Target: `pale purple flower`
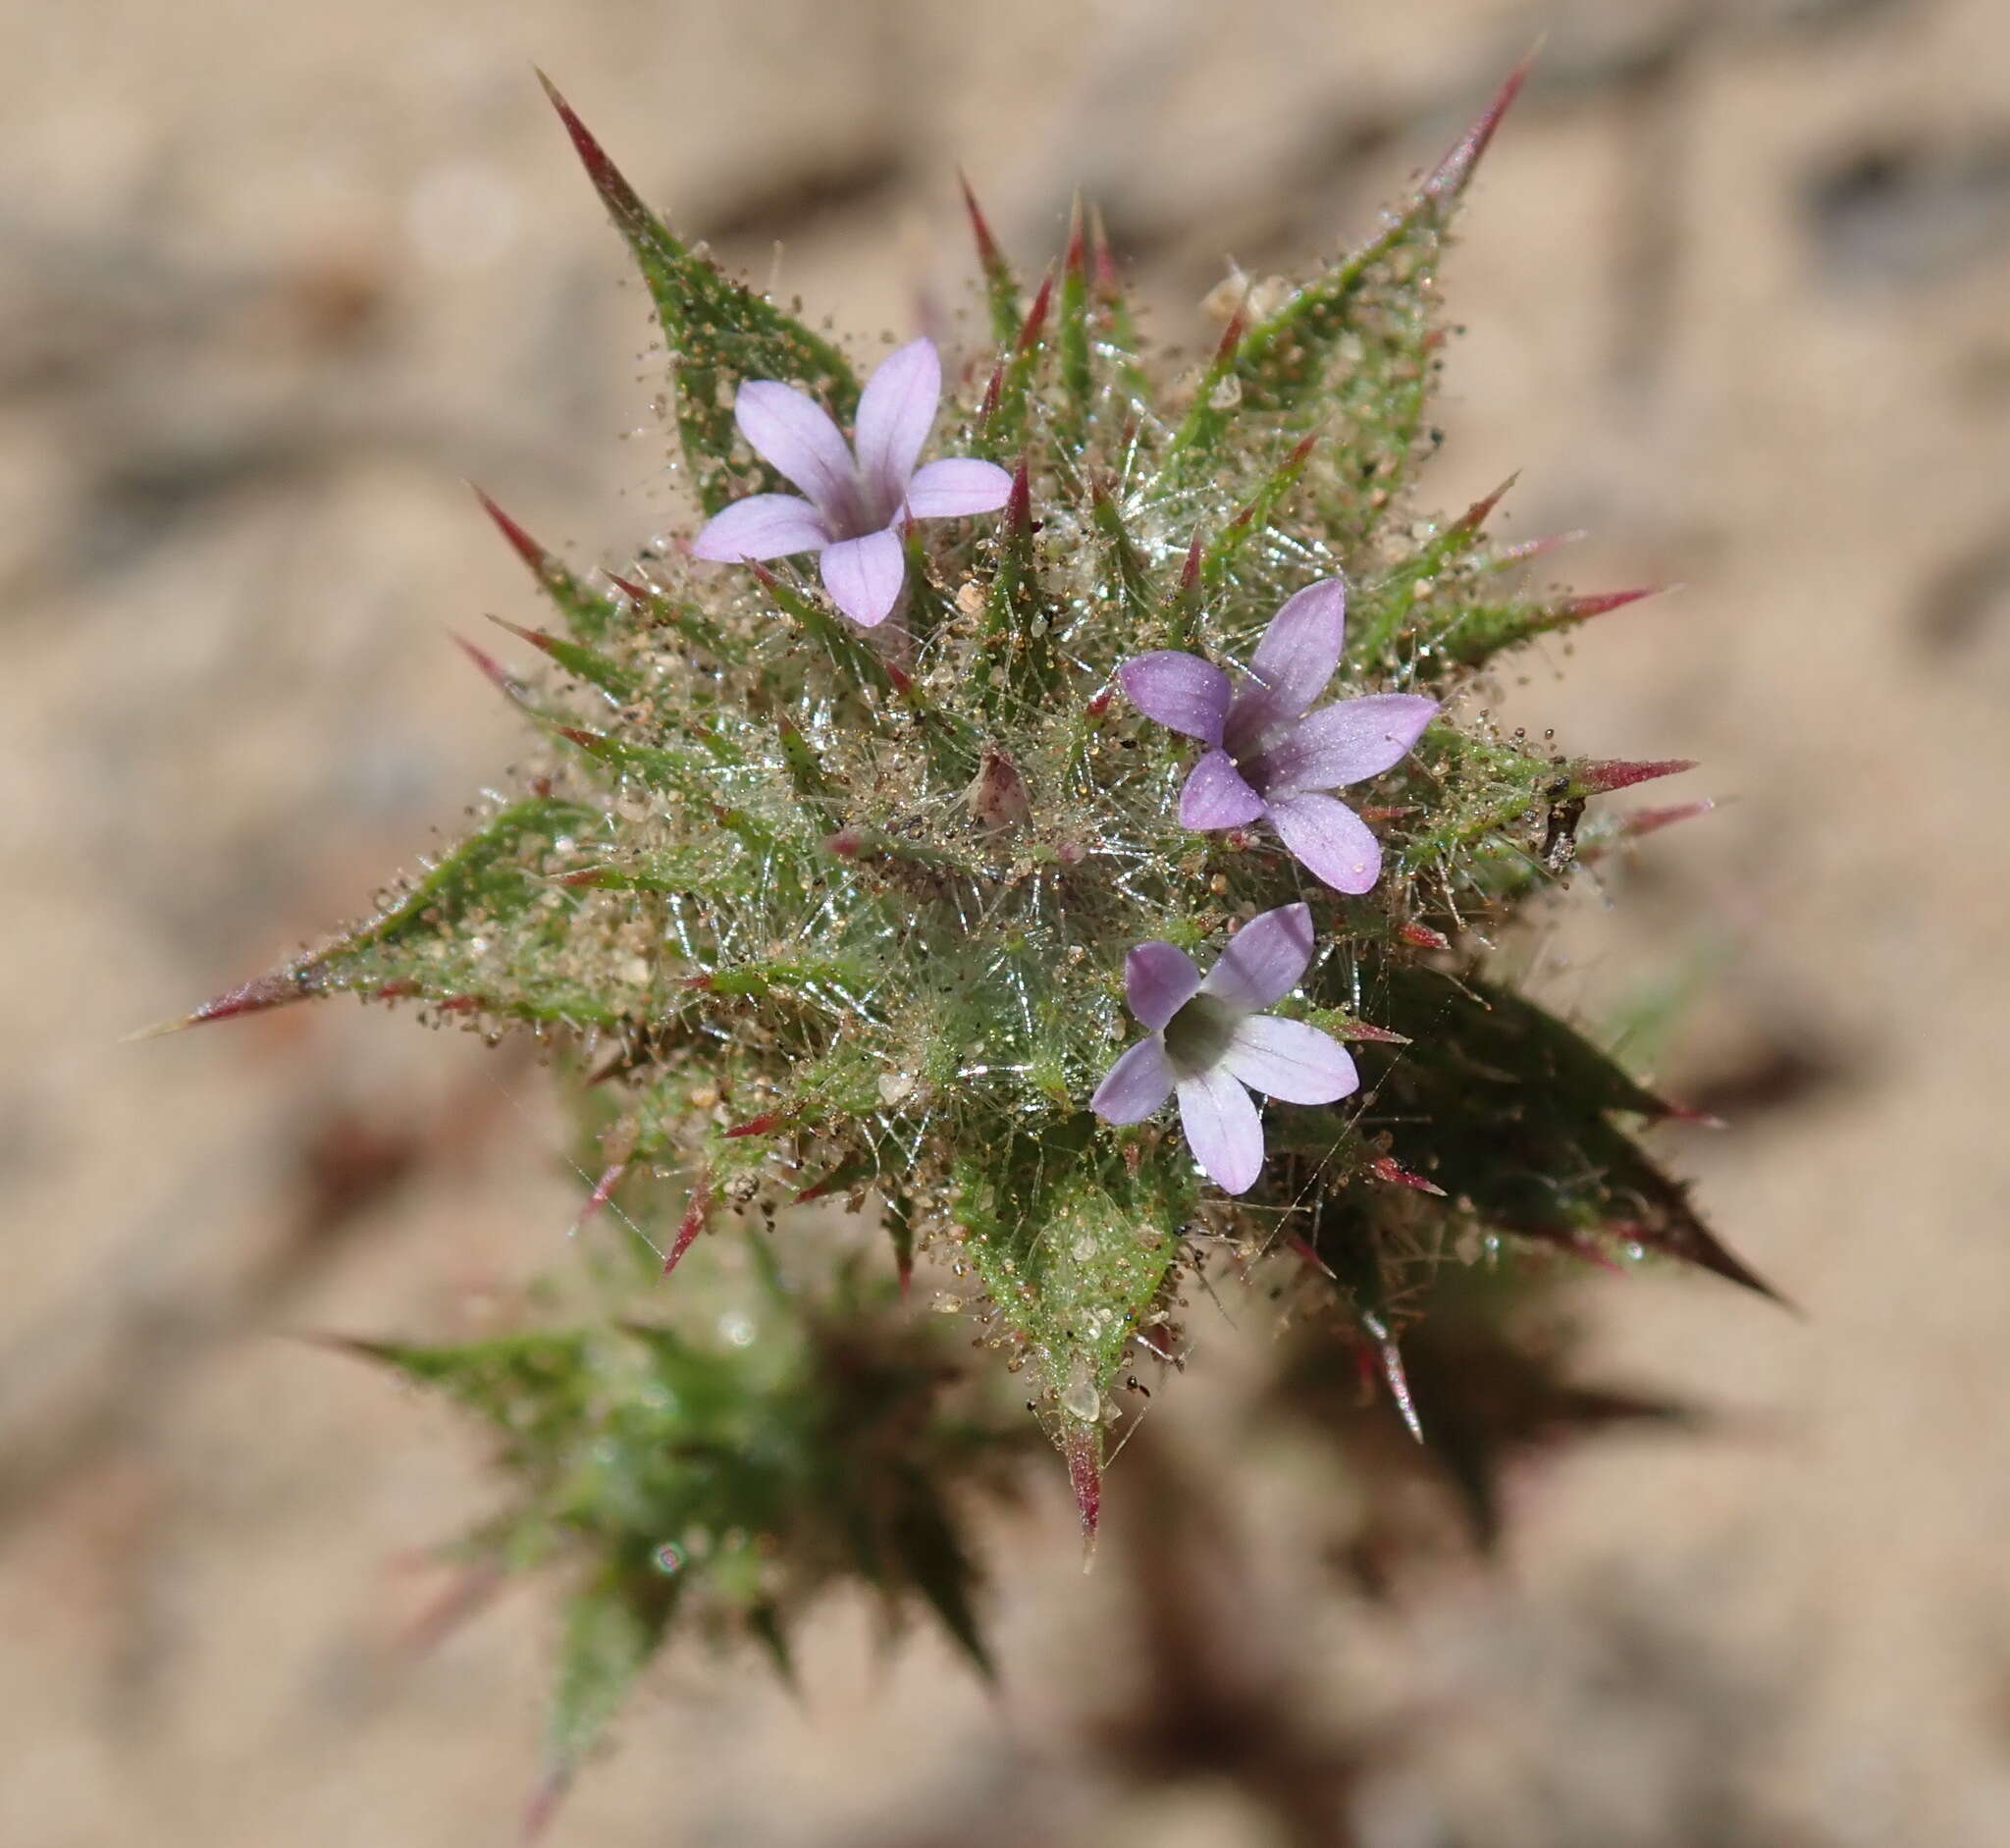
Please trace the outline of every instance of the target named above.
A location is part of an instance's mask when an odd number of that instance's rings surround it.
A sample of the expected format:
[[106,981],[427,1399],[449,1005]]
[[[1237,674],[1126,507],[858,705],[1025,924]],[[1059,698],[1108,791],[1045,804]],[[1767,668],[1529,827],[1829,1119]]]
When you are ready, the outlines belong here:
[[1384,772],[1404,758],[1438,706],[1422,696],[1384,694],[1342,700],[1310,712],[1338,666],[1345,632],[1346,583],[1335,577],[1303,588],[1282,605],[1255,650],[1248,674],[1235,684],[1221,667],[1195,655],[1163,650],[1131,659],[1118,675],[1132,702],[1150,718],[1208,746],[1182,788],[1180,818],[1190,829],[1210,830],[1267,820],[1296,859],[1326,884],[1346,893],[1362,894],[1373,886],[1381,871],[1381,844],[1355,813],[1326,791]]
[[1164,940],[1145,940],[1130,951],[1125,969],[1128,1006],[1150,1033],[1120,1056],[1091,1098],[1091,1108],[1110,1123],[1131,1124],[1150,1116],[1176,1092],[1183,1130],[1199,1166],[1226,1191],[1240,1195],[1256,1182],[1265,1155],[1260,1118],[1245,1086],[1292,1103],[1323,1104],[1348,1096],[1359,1085],[1353,1060],[1329,1034],[1308,1025],[1263,1014],[1300,982],[1312,955],[1313,933],[1309,908],[1301,902],[1260,914],[1236,933],[1204,979],[1186,953]]
[[852,445],[817,400],[795,386],[767,379],[742,382],[735,400],[735,423],[753,449],[803,493],[755,495],[731,503],[707,523],[691,545],[694,557],[722,561],[761,560],[817,551],[825,589],[844,615],[864,627],[877,626],[891,612],[904,583],[905,555],[901,535],[908,520],[962,516],[998,509],[1008,500],[1012,478],[1001,466],[975,458],[943,458],[916,467],[940,401],[941,368],[934,344],[924,337],[894,350],[876,368],[861,393]]

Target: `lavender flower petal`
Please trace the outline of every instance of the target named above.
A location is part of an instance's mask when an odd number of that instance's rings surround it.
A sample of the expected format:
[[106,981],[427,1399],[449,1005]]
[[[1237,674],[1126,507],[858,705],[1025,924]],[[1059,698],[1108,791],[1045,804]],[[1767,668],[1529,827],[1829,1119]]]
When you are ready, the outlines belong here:
[[1259,1114],[1245,1089],[1225,1071],[1218,1067],[1180,1080],[1176,1086],[1183,1132],[1201,1168],[1226,1191],[1235,1195],[1246,1191],[1259,1177],[1265,1152]]
[[1299,902],[1264,913],[1247,923],[1229,943],[1200,986],[1201,991],[1246,1014],[1269,1007],[1298,984],[1309,963],[1315,941],[1309,907]]
[[1295,716],[1305,712],[1330,680],[1338,664],[1345,636],[1346,587],[1344,580],[1335,577],[1309,585],[1290,598],[1273,617],[1250,661],[1252,673],[1272,695],[1275,710],[1280,716]]
[[1358,1086],[1358,1077],[1351,1056],[1326,1032],[1299,1022],[1266,1016],[1244,1019],[1237,1028],[1220,1067],[1243,1084],[1288,1102],[1308,1105],[1328,1103],[1351,1094]]
[[1245,781],[1227,753],[1217,749],[1204,754],[1190,772],[1182,791],[1179,814],[1182,825],[1198,831],[1241,825],[1265,814],[1265,799]]
[[735,418],[741,432],[755,451],[805,494],[836,534],[856,534],[865,521],[850,450],[842,435],[823,408],[800,389],[774,381],[753,380],[740,384],[735,403]]
[[1127,1050],[1108,1071],[1091,1099],[1091,1109],[1106,1121],[1120,1125],[1139,1122],[1160,1108],[1173,1091],[1176,1080],[1162,1040],[1155,1032]]
[[691,544],[693,557],[720,561],[763,560],[824,548],[833,539],[821,515],[810,502],[791,495],[762,494],[734,502],[706,523]]
[[1272,691],[1255,680],[1244,677],[1236,688],[1220,742],[1238,761],[1252,764],[1268,756],[1267,747],[1289,731],[1296,722],[1295,714],[1284,710],[1284,704]]
[[1201,986],[1201,977],[1191,960],[1174,944],[1152,938],[1138,943],[1127,956],[1125,969],[1127,1001],[1133,1016],[1156,1033]]
[[1158,651],[1131,659],[1120,667],[1118,677],[1132,703],[1149,717],[1177,732],[1219,747],[1232,697],[1228,675],[1219,667],[1197,657],[1177,651]]
[[1345,893],[1361,894],[1371,889],[1380,873],[1381,852],[1380,842],[1352,811],[1332,796],[1300,791],[1274,799],[1269,806],[1269,820],[1293,855],[1326,884]]
[[907,483],[904,499],[907,511],[916,519],[956,517],[995,510],[1005,504],[1011,492],[1011,474],[996,464],[975,458],[941,458],[922,466]]
[[899,504],[936,413],[941,388],[941,363],[933,343],[924,336],[894,350],[875,369],[861,393],[855,424],[855,445],[858,472],[876,517],[889,520]]
[[894,530],[884,530],[828,546],[820,554],[820,566],[824,586],[843,614],[862,627],[875,627],[891,612],[903,587],[906,558],[901,539]]
[[1275,789],[1282,793],[1293,790],[1327,790],[1365,779],[1393,767],[1410,749],[1437,709],[1437,702],[1419,696],[1385,694],[1344,700],[1308,713],[1267,754]]

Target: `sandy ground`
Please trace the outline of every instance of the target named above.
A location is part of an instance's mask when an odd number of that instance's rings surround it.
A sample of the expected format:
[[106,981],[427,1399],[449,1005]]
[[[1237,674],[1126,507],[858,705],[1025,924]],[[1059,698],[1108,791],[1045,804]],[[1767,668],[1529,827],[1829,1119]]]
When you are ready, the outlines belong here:
[[[1542,72],[1491,157],[1449,279],[1458,320],[1436,500],[1455,505],[1519,467],[1518,531],[1589,527],[1572,579],[1684,585],[1531,665],[1518,710],[1591,754],[1697,757],[1721,812],[1666,838],[1617,909],[1581,908],[1550,946],[1554,991],[1606,1017],[1672,983],[1696,998],[1661,1073],[1737,1120],[1676,1150],[1725,1234],[1806,1310],[1797,1321],[1704,1279],[1593,1280],[1582,1291],[1605,1369],[1731,1412],[1714,1439],[1610,1441],[1522,1485],[1506,1559],[1395,1620],[1307,1579],[1288,1510],[1229,1497],[1223,1558],[1250,1632],[1290,1632],[1312,1706],[1351,1701],[1402,1741],[1356,1788],[1356,1827],[1374,1848],[2000,1843],[2010,1839],[2010,1165],[2003,1148],[2010,667],[2010,14],[1992,0],[1639,0],[1638,5],[1143,0],[1065,5],[362,1],[297,12],[218,0],[23,0],[0,17],[0,560],[10,908],[0,1101],[9,1285],[0,1295],[0,1839],[28,1848],[506,1840],[536,1741],[549,1603],[521,1590],[422,1661],[392,1646],[435,1586],[409,1559],[483,1504],[478,1450],[450,1416],[290,1338],[298,1330],[474,1327],[551,1261],[578,1189],[554,1164],[536,1071],[347,1007],[126,1048],[118,1035],[238,979],[355,905],[509,761],[517,735],[443,636],[530,598],[460,485],[478,478],[548,539],[614,558],[670,523],[641,301],[529,75],[550,68],[644,188],[729,257],[854,329],[903,328],[963,272],[951,170],[968,168],[1014,250],[1037,262],[1078,180],[1102,199],[1171,340],[1231,252],[1253,272],[1290,268],[1356,233],[1543,27]],[[1121,1556],[1080,1578],[1058,1485],[994,1538],[1007,1691],[989,1702],[928,1642],[882,1663],[855,1609],[820,1621],[793,1703],[751,1666],[673,1657],[553,1837],[598,1845],[1282,1841],[1260,1807],[1190,1761],[1118,1777],[1094,1748],[1138,1682]],[[1207,1361],[1175,1392],[1209,1416]]]

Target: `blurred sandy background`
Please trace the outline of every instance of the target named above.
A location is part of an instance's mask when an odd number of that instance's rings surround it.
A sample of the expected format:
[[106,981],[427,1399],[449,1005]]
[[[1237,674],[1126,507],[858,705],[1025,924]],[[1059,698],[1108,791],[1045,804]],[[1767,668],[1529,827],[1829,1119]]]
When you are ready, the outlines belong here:
[[[0,1172],[10,1215],[0,1311],[0,1838],[14,1848],[501,1842],[512,1833],[538,1731],[550,1599],[523,1589],[415,1663],[392,1647],[438,1584],[408,1560],[484,1504],[478,1445],[450,1415],[289,1336],[323,1328],[452,1332],[554,1260],[578,1190],[554,1170],[539,1074],[464,1039],[342,1006],[131,1047],[117,1036],[240,979],[359,904],[508,762],[518,734],[443,634],[532,608],[532,592],[460,485],[478,479],[545,539],[610,560],[671,525],[641,296],[530,75],[546,66],[648,194],[752,273],[851,329],[903,328],[966,264],[951,177],[961,162],[1027,268],[1052,247],[1074,183],[1101,197],[1167,342],[1194,341],[1225,251],[1256,273],[1298,267],[1360,232],[1543,28],[1543,65],[1485,167],[1447,281],[1458,322],[1433,502],[1455,506],[1519,467],[1512,531],[1594,530],[1566,568],[1579,586],[1684,584],[1531,664],[1518,711],[1590,754],[1704,759],[1684,787],[1727,806],[1658,843],[1621,905],[1559,935],[1556,991],[1607,1016],[1669,985],[1698,997],[1661,1076],[1738,1121],[1672,1149],[1730,1241],[1807,1309],[1800,1323],[1704,1278],[1591,1280],[1602,1371],[1733,1412],[1716,1438],[1612,1440],[1522,1483],[1503,1563],[1399,1612],[1316,1577],[1288,1542],[1302,1511],[1215,1497],[1191,1552],[1227,1610],[1222,1696],[1125,1733],[1157,1696],[1121,1550],[1081,1578],[1060,1486],[993,1536],[1007,1688],[990,1702],[928,1640],[882,1663],[856,1609],[819,1621],[793,1703],[756,1667],[673,1653],[552,1837],[592,1844],[1269,1844],[1321,1838],[1253,1796],[1280,1716],[1366,1740],[1364,1765],[1292,1763],[1373,1848],[1685,1848],[2010,1842],[2010,1160],[2004,1153],[2010,640],[2010,13],[1996,0],[1123,1],[980,7],[914,0],[362,0],[300,10],[226,0],[15,0],[0,21],[0,569],[9,906]],[[1160,1415],[1206,1417],[1207,1355]]]

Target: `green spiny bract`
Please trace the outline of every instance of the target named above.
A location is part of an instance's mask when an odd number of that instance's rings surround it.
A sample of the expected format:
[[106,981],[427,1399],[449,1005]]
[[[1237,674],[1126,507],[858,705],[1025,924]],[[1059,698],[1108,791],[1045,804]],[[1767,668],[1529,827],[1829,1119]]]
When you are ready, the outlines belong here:
[[[413,1001],[494,1031],[525,1028],[555,1049],[599,1123],[604,1186],[671,1265],[699,1233],[826,1194],[875,1200],[903,1282],[916,1250],[933,1252],[1067,1458],[1085,1526],[1093,1529],[1113,1391],[1139,1359],[1181,1352],[1180,1289],[1196,1249],[1288,1250],[1330,1280],[1340,1338],[1377,1352],[1400,1394],[1396,1340],[1441,1261],[1510,1239],[1665,1251],[1755,1285],[1623,1127],[1670,1112],[1567,1024],[1481,972],[1487,935],[1624,827],[1584,814],[1588,798],[1677,766],[1572,762],[1497,733],[1471,694],[1505,651],[1626,600],[1543,597],[1518,587],[1526,553],[1488,536],[1489,500],[1458,518],[1421,518],[1411,502],[1439,348],[1434,275],[1457,200],[1521,75],[1364,248],[1271,301],[1239,307],[1210,362],[1178,375],[1137,341],[1114,264],[1081,212],[1055,277],[1028,297],[975,212],[993,347],[953,368],[934,447],[1015,471],[1002,514],[908,527],[905,603],[884,629],[857,629],[799,571],[654,555],[607,579],[577,576],[491,506],[562,618],[563,633],[525,629],[522,673],[468,648],[544,739],[524,786],[357,929],[198,1012],[204,1020],[337,991]],[[1426,692],[1444,705],[1410,756],[1374,785],[1384,873],[1360,898],[1322,888],[1266,832],[1190,832],[1177,816],[1189,746],[1136,713],[1114,686],[1127,659],[1164,648],[1239,661],[1292,592],[1339,575],[1351,587],[1344,692]],[[1263,1177],[1239,1199],[1205,1184],[1176,1130],[1102,1124],[1087,1102],[1126,1039],[1124,957],[1146,937],[1199,950],[1258,912],[1309,902],[1321,954],[1285,1011],[1355,1044],[1364,1090],[1343,1107],[1271,1106]],[[704,513],[776,483],[735,439],[732,395],[750,378],[799,384],[844,419],[859,397],[847,356],[670,235],[561,101],[564,123],[649,284],[675,372],[685,474]],[[550,1393],[579,1399],[531,1477],[630,1416],[622,1380],[643,1378],[671,1338],[643,1328],[556,1337]],[[661,1525],[611,1531],[575,1518],[644,1656],[675,1602],[642,1557]],[[776,1244],[824,1236],[809,1219],[775,1229]],[[567,1522],[541,1490],[537,1518]]]
[[956,1373],[931,1331],[896,1311],[892,1280],[860,1275],[855,1254],[820,1270],[816,1289],[782,1276],[759,1234],[744,1246],[747,1261],[711,1300],[725,1336],[701,1341],[646,1321],[591,1314],[563,1325],[446,1346],[366,1341],[342,1344],[450,1399],[497,1429],[514,1500],[450,1550],[466,1576],[445,1610],[450,1618],[504,1573],[566,1559],[583,1562],[564,1610],[559,1669],[537,1806],[555,1799],[672,1623],[756,1642],[788,1673],[790,1623],[829,1584],[854,1581],[877,1593],[892,1623],[914,1603],[927,1607],[979,1672],[992,1672],[973,1606],[974,1568],[957,1501],[977,1488],[1009,1494],[1007,1468],[1027,1428],[971,1418],[941,1402]]

